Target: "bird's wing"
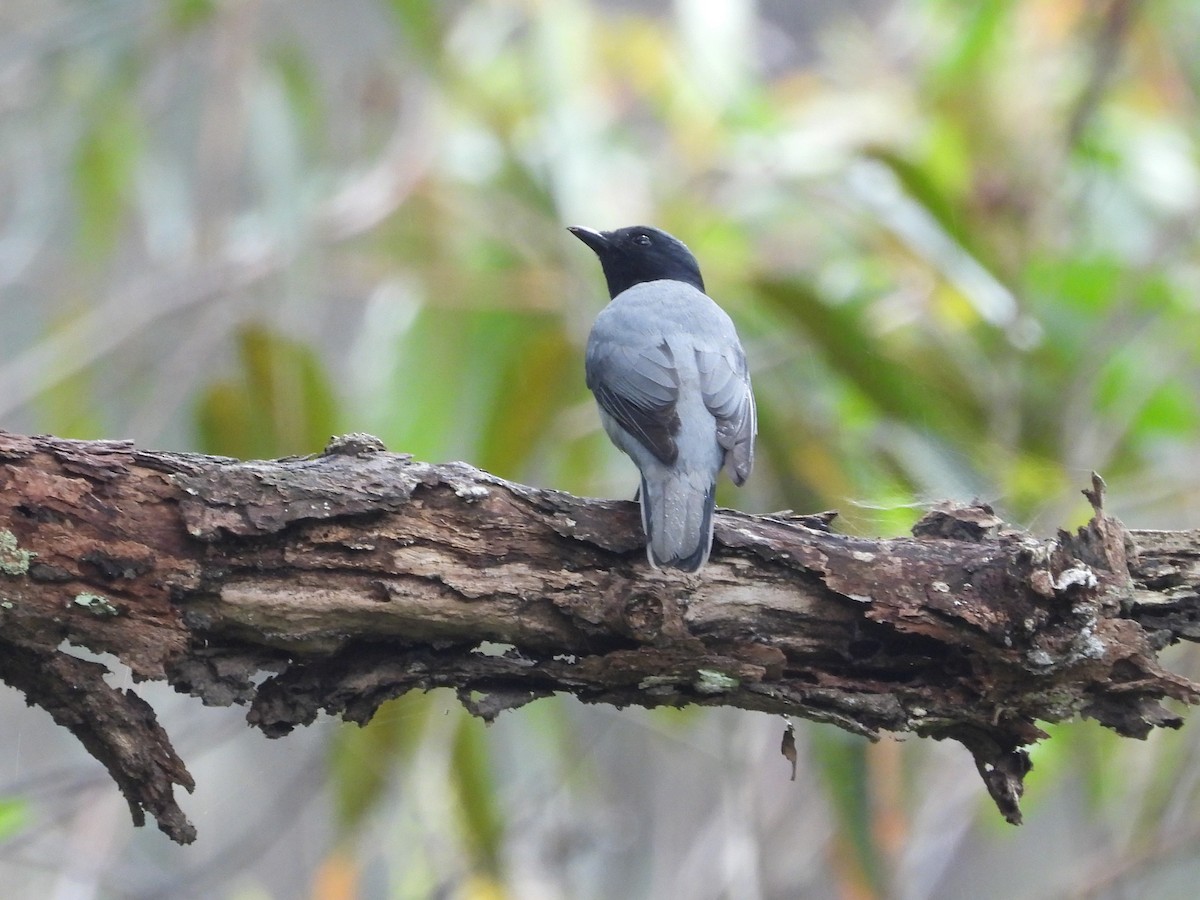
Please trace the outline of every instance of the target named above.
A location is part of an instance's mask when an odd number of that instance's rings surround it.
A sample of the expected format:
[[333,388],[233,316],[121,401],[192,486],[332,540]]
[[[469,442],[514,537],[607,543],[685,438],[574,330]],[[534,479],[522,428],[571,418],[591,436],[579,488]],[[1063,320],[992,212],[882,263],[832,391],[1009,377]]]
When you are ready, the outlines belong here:
[[735,484],[742,485],[750,473],[753,464],[754,442],[757,428],[756,409],[744,352],[738,343],[725,349],[717,350],[696,348],[696,361],[705,405],[717,421],[717,440],[726,453],[725,466]]
[[676,409],[679,392],[679,380],[670,348],[664,341],[655,346],[630,347],[596,336],[589,343],[586,359],[586,379],[601,408],[627,432],[667,466],[676,462],[678,451],[674,436],[679,432],[680,422]]

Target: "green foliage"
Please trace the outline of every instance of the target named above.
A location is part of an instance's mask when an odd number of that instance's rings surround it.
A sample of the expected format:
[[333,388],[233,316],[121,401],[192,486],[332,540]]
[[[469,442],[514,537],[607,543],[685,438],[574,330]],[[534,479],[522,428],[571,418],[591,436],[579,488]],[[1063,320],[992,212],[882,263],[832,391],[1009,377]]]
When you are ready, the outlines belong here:
[[806,333],[824,363],[838,375],[845,386],[852,387],[869,406],[871,419],[897,418],[921,425],[936,417],[945,433],[965,435],[978,431],[982,417],[967,383],[942,361],[935,360],[932,353],[922,353],[923,347],[904,347],[899,341],[882,341],[871,332],[870,305],[866,298],[832,305],[809,285],[792,282],[767,282],[758,286],[760,298],[774,309],[791,330]]
[[141,128],[136,108],[118,89],[93,98],[88,122],[78,142],[74,164],[74,186],[78,204],[77,237],[82,255],[90,259],[102,259],[117,246],[124,220],[135,170],[142,145]]
[[460,718],[454,737],[451,752],[450,786],[457,803],[463,838],[474,871],[492,878],[499,878],[502,874],[502,852],[505,824],[496,800],[494,782],[491,772],[483,723],[464,714]]
[[443,37],[441,18],[443,5],[436,0],[389,0],[389,5],[401,29],[401,35],[408,49],[416,55],[424,65],[435,66],[442,53]]
[[382,704],[370,722],[361,727],[347,725],[338,729],[329,749],[330,771],[340,830],[343,837],[351,837],[362,825],[365,819],[378,805],[397,766],[404,764],[422,743],[430,710],[430,693],[411,692]]
[[257,326],[247,326],[237,336],[239,371],[235,377],[216,382],[204,394],[197,409],[201,442],[206,451],[248,459],[317,452],[338,429],[335,400],[327,376],[312,349]]
[[26,827],[29,819],[28,805],[23,799],[0,798],[0,842],[18,834]]
[[216,10],[218,0],[171,0],[166,5],[169,22],[177,29],[186,30],[203,25],[210,21]]
[[530,323],[506,345],[507,357],[496,371],[495,385],[497,392],[489,410],[485,414],[485,425],[479,440],[483,468],[499,474],[517,478],[523,474],[531,450],[544,442],[567,398],[579,397],[577,350],[566,339],[556,322]]
[[310,61],[295,45],[285,44],[274,49],[273,62],[282,82],[290,111],[297,122],[306,144],[320,150],[325,141],[327,119],[317,80]]
[[934,86],[961,90],[975,87],[979,82],[988,80],[995,70],[988,65],[993,63],[995,54],[1011,39],[1011,15],[1018,4],[1011,0],[978,0],[964,3],[957,0],[932,0],[929,5],[945,18],[958,32],[954,40],[947,42],[943,56],[931,69],[934,79]]
[[873,833],[873,814],[865,740],[830,727],[819,727],[811,729],[812,762],[821,772],[820,780],[830,794],[840,833],[844,840],[846,854],[852,861],[849,869],[858,871],[861,877],[873,890],[882,893],[885,887],[884,864]]
[[61,380],[42,391],[38,398],[39,410],[50,432],[63,437],[84,439],[105,432],[100,409],[95,401],[93,380],[85,374],[78,374]]

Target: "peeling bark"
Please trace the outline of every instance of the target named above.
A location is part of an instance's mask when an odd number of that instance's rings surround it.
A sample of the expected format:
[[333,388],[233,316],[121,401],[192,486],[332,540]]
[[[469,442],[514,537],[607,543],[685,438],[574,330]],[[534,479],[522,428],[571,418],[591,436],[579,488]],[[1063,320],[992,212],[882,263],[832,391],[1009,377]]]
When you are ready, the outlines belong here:
[[139,679],[161,679],[211,705],[247,704],[249,723],[277,737],[326,711],[363,724],[385,700],[414,689],[453,687],[471,713],[487,718],[558,691],[613,706],[727,705],[828,722],[873,739],[887,731],[958,740],[972,753],[987,789],[1008,821],[1017,822],[1030,745],[1046,735],[1036,724],[1086,716],[1132,738],[1183,722],[1160,701],[1197,702],[1200,687],[1161,668],[1156,656],[1165,645],[1200,637],[1200,533],[1129,531],[1103,511],[1100,479],[1087,491],[1096,515],[1079,532],[1042,539],[1006,526],[987,507],[944,504],[921,519],[911,539],[871,540],[830,533],[830,516],[718,514],[713,559],[698,577],[647,569],[635,504],[585,499],[507,482],[461,463],[431,465],[388,452],[369,435],[335,439],[321,456],[248,462],[199,455],[145,452],[125,442],[82,442],[0,433],[0,676],[67,726],[112,773],[139,825],[148,810],[171,838],[186,843],[195,835],[171,793],[193,783],[147,703],[103,683],[104,667],[72,656],[63,642],[118,656]]

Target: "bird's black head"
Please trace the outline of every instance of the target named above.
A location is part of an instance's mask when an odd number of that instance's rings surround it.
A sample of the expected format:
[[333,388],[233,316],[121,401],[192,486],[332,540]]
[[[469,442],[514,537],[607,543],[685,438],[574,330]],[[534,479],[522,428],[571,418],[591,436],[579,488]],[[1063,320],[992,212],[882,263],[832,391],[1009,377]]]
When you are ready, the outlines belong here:
[[593,250],[599,258],[611,297],[615,298],[620,293],[636,284],[658,280],[676,280],[690,284],[704,292],[704,284],[696,259],[682,242],[662,230],[647,226],[634,226],[604,232],[578,227],[568,227],[570,232]]

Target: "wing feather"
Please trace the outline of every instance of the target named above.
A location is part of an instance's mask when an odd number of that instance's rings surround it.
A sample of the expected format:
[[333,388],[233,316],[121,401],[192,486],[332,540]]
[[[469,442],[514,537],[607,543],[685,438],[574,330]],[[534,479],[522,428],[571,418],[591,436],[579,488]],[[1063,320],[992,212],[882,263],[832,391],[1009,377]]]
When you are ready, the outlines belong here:
[[681,425],[676,409],[679,393],[679,380],[670,348],[664,343],[640,347],[623,346],[600,338],[589,342],[586,363],[587,382],[601,408],[627,432],[665,464],[670,465],[676,461],[678,453],[675,437]]
[[702,392],[706,406],[717,421],[717,441],[726,452],[725,467],[735,484],[742,485],[751,472],[754,453],[754,443],[757,427],[755,404],[748,369],[742,348],[737,344],[720,351],[697,349],[696,356]]

